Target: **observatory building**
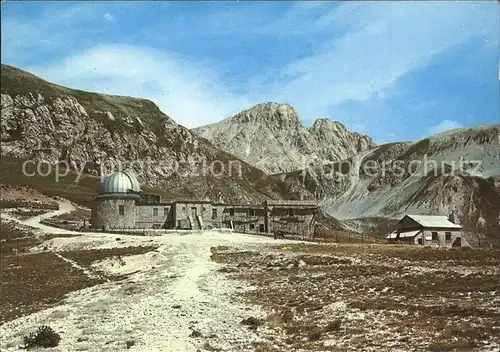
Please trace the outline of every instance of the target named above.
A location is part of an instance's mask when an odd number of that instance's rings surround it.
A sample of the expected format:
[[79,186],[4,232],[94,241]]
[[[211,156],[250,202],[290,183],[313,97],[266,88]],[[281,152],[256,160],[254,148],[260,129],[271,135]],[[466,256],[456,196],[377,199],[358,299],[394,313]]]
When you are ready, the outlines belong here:
[[107,176],[101,184],[100,190],[93,203],[91,217],[91,226],[96,229],[107,231],[123,231],[141,229],[169,229],[200,230],[218,228],[229,228],[239,232],[250,233],[272,233],[278,231],[293,235],[298,235],[309,237],[313,236],[316,223],[316,215],[319,208],[315,201],[292,200],[269,200],[254,204],[229,204],[207,200],[177,199],[163,203],[159,195],[145,193],[141,191],[140,185],[135,175],[130,171],[117,171]]
[[106,177],[101,184],[99,193],[94,201],[91,216],[91,224],[93,228],[99,228],[105,230],[112,228],[135,228],[135,202],[140,199],[140,186],[138,180],[132,172],[126,171],[118,171]]

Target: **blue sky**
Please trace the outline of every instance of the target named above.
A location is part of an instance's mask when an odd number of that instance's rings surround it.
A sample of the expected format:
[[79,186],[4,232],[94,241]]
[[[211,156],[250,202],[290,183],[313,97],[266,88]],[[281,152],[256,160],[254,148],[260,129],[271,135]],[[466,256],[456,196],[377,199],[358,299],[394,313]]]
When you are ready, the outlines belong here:
[[50,81],[73,88],[152,99],[166,113],[188,128],[218,121],[260,102],[274,101],[293,105],[306,125],[311,125],[316,118],[326,117],[343,122],[350,129],[371,135],[378,143],[400,140],[414,140],[455,127],[499,123],[499,4],[493,1],[489,2],[246,2],[2,2],[2,62],[30,71]]

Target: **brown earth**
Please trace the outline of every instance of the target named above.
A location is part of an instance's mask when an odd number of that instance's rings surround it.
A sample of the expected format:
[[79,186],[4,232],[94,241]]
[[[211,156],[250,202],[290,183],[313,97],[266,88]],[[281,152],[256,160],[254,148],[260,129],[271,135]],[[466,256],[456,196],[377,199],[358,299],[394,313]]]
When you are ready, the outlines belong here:
[[497,309],[500,303],[500,250],[476,249],[462,249],[436,250],[406,246],[372,245],[334,245],[288,244],[274,247],[267,252],[240,251],[236,248],[212,247],[212,259],[225,266],[220,270],[249,284],[255,289],[239,293],[236,299],[261,306],[267,313],[267,317],[259,321],[255,328],[267,341],[255,345],[257,351],[280,351],[301,349],[307,351],[375,351],[392,349],[419,351],[486,350],[500,347],[500,314]]

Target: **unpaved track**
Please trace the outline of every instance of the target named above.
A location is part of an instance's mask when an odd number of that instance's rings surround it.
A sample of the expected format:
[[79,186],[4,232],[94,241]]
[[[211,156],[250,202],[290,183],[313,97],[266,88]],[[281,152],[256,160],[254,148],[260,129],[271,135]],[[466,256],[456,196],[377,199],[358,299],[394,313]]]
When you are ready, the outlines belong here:
[[56,234],[82,234],[81,232],[73,231],[50,226],[39,223],[46,219],[57,216],[74,211],[76,209],[74,205],[68,202],[58,201],[59,209],[57,210],[42,214],[25,220],[21,220],[8,214],[4,212],[1,213],[1,218],[8,220],[14,221],[23,225],[29,226],[39,230],[41,233]]
[[[158,246],[157,251],[123,258],[123,262],[107,260],[97,264],[96,268],[110,273],[121,274],[133,273],[124,281],[110,282],[72,293],[61,305],[7,323],[0,327],[0,350],[17,350],[23,335],[43,324],[49,325],[62,334],[62,339],[57,351],[124,351],[127,341],[135,341],[129,350],[144,351],[197,351],[206,343],[224,350],[233,351],[238,350],[247,351],[252,350],[250,343],[259,337],[239,322],[245,318],[262,314],[256,307],[246,307],[230,299],[231,294],[242,289],[243,284],[229,280],[218,270],[219,266],[210,259],[212,246],[225,245],[249,249],[262,248],[271,243],[275,244],[289,241],[278,241],[269,238],[233,233],[221,233],[213,231],[207,231],[200,234],[168,234],[161,236],[121,236],[120,246],[154,244]],[[77,237],[51,240],[52,249],[58,251],[72,244],[74,248],[84,244],[86,248],[110,248],[117,245],[116,235],[86,234]],[[55,233],[50,226],[39,227],[40,216],[23,222],[49,233]],[[201,333],[203,337],[191,337],[193,330]],[[64,208],[55,214],[70,210]]]

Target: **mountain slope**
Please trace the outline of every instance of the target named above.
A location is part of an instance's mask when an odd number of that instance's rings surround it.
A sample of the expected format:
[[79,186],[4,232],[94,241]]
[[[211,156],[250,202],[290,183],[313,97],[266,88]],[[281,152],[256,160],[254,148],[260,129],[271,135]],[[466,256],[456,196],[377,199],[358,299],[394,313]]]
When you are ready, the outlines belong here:
[[10,66],[1,65],[1,139],[2,153],[18,160],[44,160],[54,163],[65,161],[71,164],[74,169],[83,169],[96,176],[103,170],[113,170],[124,164],[132,164],[141,181],[148,185],[160,187],[165,191],[176,196],[206,198],[239,202],[270,198],[292,198],[298,196],[285,185],[267,177],[264,173],[233,156],[215,147],[207,140],[191,132],[160,111],[156,105],[149,100],[92,93],[71,89],[53,84],[31,74]]
[[266,103],[257,105],[234,116],[214,124],[204,126],[194,129],[195,132],[211,141],[217,146],[268,173],[288,172],[306,167],[311,164],[321,164],[341,160],[373,147],[374,144],[370,137],[356,133],[349,132],[341,123],[325,119],[317,119],[309,129],[302,124],[295,110],[288,104]]
[[321,198],[327,212],[338,219],[347,219],[383,217],[399,217],[406,213],[444,215],[454,214],[466,229],[500,239],[500,125],[489,125],[472,128],[457,129],[415,142],[394,143],[380,146],[359,154],[352,158],[318,168],[314,168],[272,176],[291,185],[303,185],[312,193]]

